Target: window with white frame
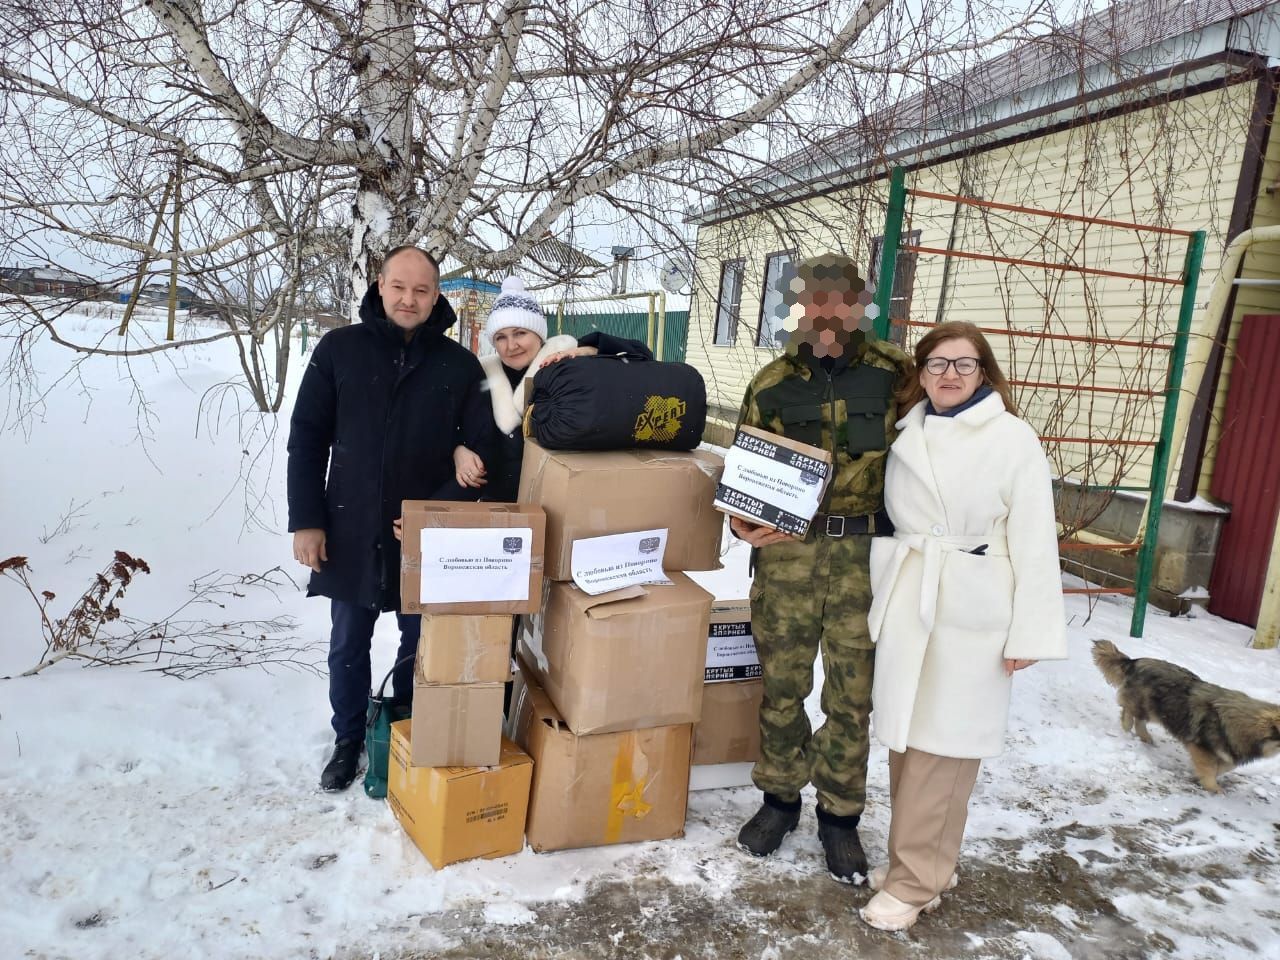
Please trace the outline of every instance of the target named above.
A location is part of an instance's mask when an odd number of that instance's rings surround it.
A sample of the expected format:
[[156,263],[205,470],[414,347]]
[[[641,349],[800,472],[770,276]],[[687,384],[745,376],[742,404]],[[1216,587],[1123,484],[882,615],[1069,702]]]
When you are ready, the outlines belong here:
[[780,286],[780,281],[786,268],[794,263],[796,252],[792,250],[768,254],[765,261],[764,281],[761,299],[761,311],[759,320],[756,344],[761,347],[778,347],[780,342],[778,338],[783,329],[786,311]]
[[740,313],[743,284],[745,272],[745,260],[740,258],[722,262],[719,293],[717,300],[715,327],[713,341],[714,345],[732,346],[735,342]]

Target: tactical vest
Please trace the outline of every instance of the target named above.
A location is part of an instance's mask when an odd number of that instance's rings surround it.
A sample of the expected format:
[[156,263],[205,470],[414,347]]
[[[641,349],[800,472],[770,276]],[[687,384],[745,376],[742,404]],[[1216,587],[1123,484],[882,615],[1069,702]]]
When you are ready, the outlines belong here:
[[[758,392],[756,402],[761,416],[771,429],[797,441],[827,449],[834,456],[843,451],[850,459],[859,459],[864,453],[887,450],[891,423],[888,416],[897,375],[894,371],[858,362],[833,375],[811,368],[808,380],[796,374]],[[831,429],[830,437],[823,436],[824,416]]]

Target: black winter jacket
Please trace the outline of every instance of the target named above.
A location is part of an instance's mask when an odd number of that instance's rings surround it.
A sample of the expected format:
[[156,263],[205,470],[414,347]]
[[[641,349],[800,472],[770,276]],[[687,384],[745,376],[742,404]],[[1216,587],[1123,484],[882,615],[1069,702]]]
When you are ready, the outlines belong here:
[[330,331],[318,341],[301,383],[292,416],[288,446],[288,490],[289,530],[324,528],[328,561],[310,579],[308,595],[322,595],[385,611],[399,608],[400,545],[393,535],[392,521],[400,516],[402,499],[475,499],[475,493],[457,485],[451,452],[461,442],[484,457],[490,453],[496,433],[488,403],[480,390],[484,377],[477,357],[444,335],[457,317],[443,294],[426,321],[406,343],[402,331],[386,317],[376,282],[360,304],[360,323]]

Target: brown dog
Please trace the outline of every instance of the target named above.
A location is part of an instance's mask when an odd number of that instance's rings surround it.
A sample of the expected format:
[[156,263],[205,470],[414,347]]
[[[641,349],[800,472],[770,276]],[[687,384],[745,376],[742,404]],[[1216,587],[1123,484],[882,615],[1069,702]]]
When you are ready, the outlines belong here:
[[1181,666],[1154,658],[1128,658],[1109,641],[1094,641],[1092,657],[1109,684],[1118,688],[1122,728],[1149,744],[1153,742],[1145,724],[1154,719],[1186,747],[1199,780],[1208,792],[1221,792],[1217,777],[1243,764],[1280,753],[1280,707],[1207,682]]

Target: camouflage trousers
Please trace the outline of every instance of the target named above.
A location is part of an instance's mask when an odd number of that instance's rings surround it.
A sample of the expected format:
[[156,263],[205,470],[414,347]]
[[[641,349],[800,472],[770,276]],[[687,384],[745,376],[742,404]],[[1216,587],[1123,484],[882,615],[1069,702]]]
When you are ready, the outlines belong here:
[[[760,713],[762,759],[753,768],[754,785],[785,800],[795,799],[806,782],[814,783],[821,808],[840,817],[860,813],[864,807],[874,653],[866,618],[871,599],[868,564],[871,537],[849,536],[839,539],[818,536],[812,542],[775,544],[758,550],[751,596],[753,632],[763,674],[763,697]],[[826,722],[814,733],[803,705],[813,686],[813,666],[819,650],[822,656],[825,678],[820,699]]]

